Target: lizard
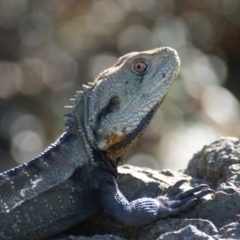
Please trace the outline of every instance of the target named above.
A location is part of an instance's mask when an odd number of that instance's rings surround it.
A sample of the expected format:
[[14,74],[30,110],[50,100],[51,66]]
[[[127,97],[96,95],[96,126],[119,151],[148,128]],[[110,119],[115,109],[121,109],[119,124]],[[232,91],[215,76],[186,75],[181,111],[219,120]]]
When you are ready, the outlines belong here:
[[105,211],[112,219],[123,225],[136,227],[146,225],[159,219],[173,216],[182,213],[197,203],[205,195],[215,193],[206,185],[200,185],[179,193],[179,188],[186,180],[181,180],[175,183],[165,195],[160,195],[155,198],[145,197],[130,201],[122,194],[117,185],[117,166],[128,149],[137,141],[144,131],[168,92],[170,87],[177,75],[180,67],[180,61],[177,53],[174,49],[167,47],[162,47],[151,50],[140,52],[131,52],[119,58],[116,64],[102,72],[93,82],[83,86],[83,91],[78,91],[73,99],[74,105],[70,107],[69,113],[65,114],[66,119],[65,123],[66,128],[63,134],[49,147],[41,154],[29,162],[0,174],[0,239],[45,239],[55,235],[89,218],[101,210]]

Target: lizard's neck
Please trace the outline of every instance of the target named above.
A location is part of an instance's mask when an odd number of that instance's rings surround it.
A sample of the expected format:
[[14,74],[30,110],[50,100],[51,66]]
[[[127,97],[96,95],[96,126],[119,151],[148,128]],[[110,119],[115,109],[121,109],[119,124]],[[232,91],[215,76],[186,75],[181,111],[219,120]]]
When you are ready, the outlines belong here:
[[95,137],[92,130],[93,128],[93,120],[96,116],[96,112],[94,111],[95,107],[91,102],[91,97],[94,97],[87,90],[83,95],[78,101],[78,104],[74,108],[72,114],[73,114],[72,118],[73,118],[72,126],[68,130],[66,134],[66,138],[72,135],[75,136],[75,141],[70,144],[73,149],[77,149],[82,152],[82,154],[92,166],[104,169],[111,172],[116,176],[117,168],[117,162],[113,162],[109,159],[105,153],[97,149],[95,145]]

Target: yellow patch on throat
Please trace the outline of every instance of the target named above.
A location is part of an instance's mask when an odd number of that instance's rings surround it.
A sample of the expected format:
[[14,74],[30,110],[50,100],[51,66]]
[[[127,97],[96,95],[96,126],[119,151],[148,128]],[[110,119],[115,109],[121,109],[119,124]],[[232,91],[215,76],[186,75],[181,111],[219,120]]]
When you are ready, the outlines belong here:
[[117,135],[113,133],[113,134],[106,136],[107,143],[106,144],[102,150],[105,151],[106,151],[113,145],[120,142],[124,139],[125,135],[126,134],[121,135]]
[[112,133],[112,134],[105,137],[106,141],[106,143],[104,147],[101,150],[106,152],[107,153],[107,157],[112,161],[115,161],[127,151],[128,147],[129,146],[125,146],[118,149],[109,151],[110,148],[114,145],[120,142],[125,138],[126,134],[118,135],[114,133]]

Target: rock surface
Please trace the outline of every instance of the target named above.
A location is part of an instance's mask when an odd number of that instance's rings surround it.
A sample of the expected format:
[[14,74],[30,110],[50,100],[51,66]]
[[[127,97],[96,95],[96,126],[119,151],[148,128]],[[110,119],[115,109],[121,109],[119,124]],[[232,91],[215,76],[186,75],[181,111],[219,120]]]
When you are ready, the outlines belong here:
[[[139,228],[129,228],[117,225],[108,218],[104,213],[100,213],[82,224],[71,229],[62,235],[52,239],[98,240],[103,239],[111,240],[132,239],[144,240],[142,239],[162,239],[166,240],[183,239],[240,239],[240,139],[234,138],[222,138],[205,147],[200,152],[196,153],[190,161],[187,169],[183,172],[179,172],[168,170],[158,171],[130,166],[126,165],[119,167],[119,173],[118,182],[120,189],[129,201],[144,196],[155,197],[166,192],[169,187],[179,179],[189,179],[191,187],[201,183],[207,183],[216,191],[216,195],[213,199],[207,196],[201,203],[179,216],[170,218],[162,219],[147,226]],[[190,188],[187,184],[184,188]]]

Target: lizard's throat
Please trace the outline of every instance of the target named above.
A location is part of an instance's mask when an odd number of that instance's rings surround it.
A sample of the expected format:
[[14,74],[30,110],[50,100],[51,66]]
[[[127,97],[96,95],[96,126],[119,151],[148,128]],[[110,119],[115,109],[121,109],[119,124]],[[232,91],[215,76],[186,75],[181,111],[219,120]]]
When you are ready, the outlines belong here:
[[119,158],[126,153],[129,148],[135,143],[136,143],[139,138],[144,132],[150,121],[154,115],[160,104],[161,103],[159,103],[155,105],[150,112],[148,112],[146,116],[142,119],[136,128],[131,132],[122,137],[123,138],[119,141],[113,144],[106,149],[103,150],[106,151],[108,157],[113,161],[118,161]]

